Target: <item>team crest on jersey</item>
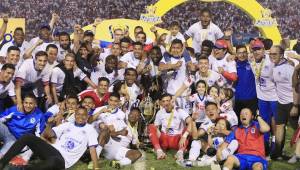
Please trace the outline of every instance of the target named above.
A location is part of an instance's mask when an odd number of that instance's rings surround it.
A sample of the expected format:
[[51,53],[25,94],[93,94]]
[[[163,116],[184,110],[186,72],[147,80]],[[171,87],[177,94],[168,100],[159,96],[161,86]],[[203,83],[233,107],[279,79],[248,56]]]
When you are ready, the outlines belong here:
[[34,124],[36,121],[36,119],[35,118],[31,118],[30,121],[30,123]]
[[251,128],[251,133],[254,134],[255,134],[256,129],[255,128]]
[[65,146],[67,149],[71,150],[75,147],[75,143],[74,142],[69,140],[70,141],[66,141]]

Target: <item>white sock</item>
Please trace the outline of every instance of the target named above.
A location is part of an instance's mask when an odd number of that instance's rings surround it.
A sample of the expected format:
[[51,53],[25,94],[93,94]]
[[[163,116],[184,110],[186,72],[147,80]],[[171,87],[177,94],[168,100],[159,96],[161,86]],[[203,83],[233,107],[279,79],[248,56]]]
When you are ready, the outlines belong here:
[[124,158],[119,161],[121,166],[123,166],[131,164],[131,160],[126,157]]
[[201,141],[199,140],[193,140],[191,144],[191,148],[189,152],[189,160],[194,161],[199,157],[201,148]]
[[229,149],[229,153],[232,154],[237,150],[238,146],[238,141],[236,140],[232,140],[228,146],[226,147]]
[[275,136],[272,136],[272,137],[271,141],[274,142],[275,142]]
[[224,166],[222,170],[229,170],[229,168],[225,167]]
[[97,158],[98,156],[98,159],[102,151],[103,147],[99,145],[96,147]]
[[31,149],[27,148],[29,149],[24,152],[19,155],[26,161],[29,161],[33,153]]

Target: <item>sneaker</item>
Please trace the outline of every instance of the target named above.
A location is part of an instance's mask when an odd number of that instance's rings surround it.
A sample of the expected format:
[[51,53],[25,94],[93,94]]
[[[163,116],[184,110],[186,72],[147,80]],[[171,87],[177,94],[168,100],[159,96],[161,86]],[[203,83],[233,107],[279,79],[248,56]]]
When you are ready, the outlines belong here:
[[20,156],[16,156],[8,163],[15,166],[24,166],[28,165],[28,162],[25,160]]
[[176,162],[179,166],[183,167],[187,167],[186,162],[185,160],[176,160]]
[[159,149],[156,151],[157,159],[158,160],[165,159],[166,155],[161,149]]
[[297,162],[300,158],[295,155],[293,155],[288,161],[288,163],[293,164]]
[[114,160],[110,162],[110,166],[114,168],[119,169],[121,168],[121,166],[119,162],[119,161]]
[[175,156],[175,159],[177,160],[181,160],[179,161],[184,160],[184,158],[183,151],[179,150],[179,152],[178,150]]
[[215,161],[211,164],[211,170],[221,170],[221,166]]

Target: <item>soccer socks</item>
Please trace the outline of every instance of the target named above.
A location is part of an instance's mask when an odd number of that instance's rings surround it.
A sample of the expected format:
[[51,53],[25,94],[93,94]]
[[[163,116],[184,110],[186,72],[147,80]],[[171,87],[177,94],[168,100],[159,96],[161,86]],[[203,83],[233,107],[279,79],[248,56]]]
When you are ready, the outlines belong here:
[[99,158],[103,148],[102,146],[98,145],[96,148],[97,157]]
[[152,144],[153,145],[155,150],[162,148],[160,147],[159,138],[157,135],[157,129],[155,125],[154,124],[150,124],[148,127],[149,135],[150,140]]
[[201,148],[201,141],[199,140],[193,140],[191,144],[191,148],[189,152],[189,160],[194,161],[199,157]]

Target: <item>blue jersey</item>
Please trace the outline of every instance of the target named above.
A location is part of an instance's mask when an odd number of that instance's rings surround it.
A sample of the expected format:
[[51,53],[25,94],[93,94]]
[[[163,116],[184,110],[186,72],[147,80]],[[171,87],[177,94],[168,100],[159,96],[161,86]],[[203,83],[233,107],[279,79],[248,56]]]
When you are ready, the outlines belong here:
[[26,134],[34,134],[39,135],[44,130],[45,126],[45,122],[44,117],[42,111],[37,108],[35,108],[33,112],[28,114],[21,112],[19,112],[16,106],[7,109],[3,112],[0,115],[0,120],[6,124],[9,130],[17,139],[21,137]]

